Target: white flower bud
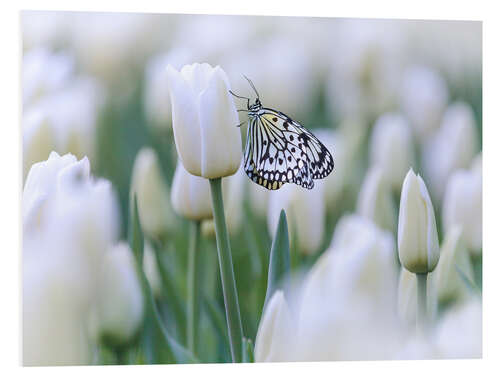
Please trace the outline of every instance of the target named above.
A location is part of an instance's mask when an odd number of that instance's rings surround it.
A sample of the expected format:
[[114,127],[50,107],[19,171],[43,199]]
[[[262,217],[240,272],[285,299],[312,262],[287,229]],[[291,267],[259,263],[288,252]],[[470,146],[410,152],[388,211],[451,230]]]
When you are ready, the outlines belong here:
[[209,181],[201,177],[195,176],[187,172],[182,163],[178,161],[172,184],[172,190],[171,195],[172,205],[175,211],[180,215],[191,220],[202,220],[212,218],[212,209],[210,188]]
[[371,164],[379,166],[382,170],[384,179],[386,179],[390,187],[397,191],[401,188],[402,182],[409,168],[413,166],[414,162],[414,157],[411,130],[405,118],[399,114],[395,113],[388,113],[378,118],[373,129],[370,148],[370,158]]
[[131,193],[131,203],[135,193],[137,197],[138,210],[142,228],[146,234],[152,237],[158,237],[175,227],[175,217],[172,210],[170,199],[170,194],[161,171],[158,158],[154,150],[150,148],[142,148],[138,153],[135,160],[132,174]]
[[440,259],[435,271],[431,274],[431,278],[435,278],[435,285],[437,289],[438,297],[439,301],[444,304],[451,301],[457,301],[467,296],[468,291],[468,287],[462,277],[466,277],[469,280],[473,280],[473,269],[466,249],[463,242],[462,235],[462,231],[460,227],[452,227],[447,233],[441,249]]
[[255,362],[271,362],[286,361],[290,356],[289,351],[286,349],[291,347],[290,336],[293,328],[290,311],[284,295],[283,291],[277,290],[273,295],[266,305],[258,328],[255,344]]
[[364,180],[358,197],[357,208],[357,212],[362,216],[371,220],[381,228],[393,232],[396,227],[396,209],[387,183],[383,178],[383,174],[381,168],[377,167],[372,167],[367,173]]
[[449,179],[444,196],[442,210],[443,227],[446,232],[455,226],[461,226],[464,241],[466,246],[472,254],[480,254],[482,249],[482,174],[477,167],[474,171],[460,170],[456,171]]
[[172,107],[173,127],[176,146],[179,156],[184,166],[189,173],[209,179],[227,176],[234,174],[240,166],[242,155],[240,130],[237,126],[239,122],[235,106],[229,91],[229,84],[225,72],[219,67],[213,68],[207,64],[185,65],[179,72],[169,65],[167,69],[168,80]]
[[143,265],[144,272],[153,292],[154,296],[158,298],[161,294],[161,279],[155,254],[151,244],[147,241],[145,241],[144,248]]
[[416,175],[411,168],[404,179],[401,195],[398,229],[398,243],[399,257],[402,265],[411,272],[416,273],[425,273],[432,272],[438,263],[439,257],[439,244],[433,206],[425,184],[421,177]]
[[108,341],[114,345],[121,345],[127,343],[134,335],[142,321],[143,313],[143,299],[140,282],[137,274],[135,260],[131,250],[126,243],[119,243],[114,246],[105,254],[103,262],[101,266],[101,275],[99,279],[98,297],[96,306],[98,321],[98,330],[100,338]]
[[422,156],[422,167],[429,182],[429,186],[434,197],[441,200],[445,188],[450,175],[456,170],[462,168],[468,168],[472,160],[478,151],[478,141],[476,125],[472,109],[468,104],[462,103],[455,103],[446,110],[441,126],[435,134],[428,142],[424,144]]
[[438,126],[448,101],[448,91],[444,79],[435,71],[428,67],[422,66],[412,66],[405,71],[402,84],[400,96],[401,107],[409,119],[417,136],[422,140],[429,136]]

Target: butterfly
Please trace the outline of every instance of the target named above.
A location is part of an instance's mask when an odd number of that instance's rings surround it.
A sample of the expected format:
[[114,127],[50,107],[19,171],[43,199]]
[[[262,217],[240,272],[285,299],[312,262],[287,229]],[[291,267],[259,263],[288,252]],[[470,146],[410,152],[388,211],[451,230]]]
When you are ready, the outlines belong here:
[[286,183],[293,183],[311,190],[314,186],[314,180],[324,178],[330,174],[334,167],[334,161],[330,152],[311,132],[282,112],[263,106],[260,100],[260,96],[251,80],[244,76],[258,96],[252,105],[249,98],[237,95],[229,91],[235,97],[247,100],[247,109],[239,109],[248,113],[248,120],[238,125],[239,127],[248,121],[247,134],[244,157],[244,170],[248,177],[254,182],[270,190],[276,190],[280,188]]

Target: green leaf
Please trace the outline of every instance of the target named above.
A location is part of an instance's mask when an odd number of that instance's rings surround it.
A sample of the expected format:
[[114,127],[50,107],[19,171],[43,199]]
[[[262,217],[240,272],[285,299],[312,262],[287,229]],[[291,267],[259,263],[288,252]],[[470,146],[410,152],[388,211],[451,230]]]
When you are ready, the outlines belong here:
[[281,210],[280,216],[274,239],[272,243],[269,265],[268,276],[268,281],[265,301],[265,305],[272,296],[276,289],[278,289],[279,285],[290,272],[290,250],[288,234],[288,228],[285,211]]
[[253,363],[254,361],[254,356],[253,345],[252,340],[245,337],[243,337],[242,342],[242,361],[246,363]]
[[133,197],[132,211],[129,220],[129,229],[128,233],[129,237],[129,242],[131,249],[132,249],[138,265],[138,267],[142,269],[144,245],[144,238],[142,230],[138,211],[137,198],[135,193]]
[[482,294],[480,289],[473,280],[468,277],[464,271],[462,271],[455,263],[455,268],[458,274],[461,279],[470,290],[476,293]]

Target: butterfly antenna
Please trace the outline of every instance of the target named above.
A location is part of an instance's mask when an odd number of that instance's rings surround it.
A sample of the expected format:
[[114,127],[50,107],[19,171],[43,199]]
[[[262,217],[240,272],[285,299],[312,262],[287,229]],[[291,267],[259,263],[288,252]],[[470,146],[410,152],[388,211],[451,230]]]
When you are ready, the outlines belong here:
[[237,95],[233,92],[230,90],[229,89],[229,93],[235,97],[238,98],[242,99],[249,100],[249,98]]
[[248,77],[243,74],[244,77],[249,83],[255,92],[257,96],[258,99],[260,99],[259,93],[258,92],[255,87],[253,83]]

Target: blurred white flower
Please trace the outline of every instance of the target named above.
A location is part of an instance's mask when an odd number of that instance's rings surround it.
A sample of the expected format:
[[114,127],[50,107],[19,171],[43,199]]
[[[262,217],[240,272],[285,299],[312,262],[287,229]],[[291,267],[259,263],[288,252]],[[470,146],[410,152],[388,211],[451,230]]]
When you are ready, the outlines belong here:
[[32,365],[55,364],[84,364],[89,362],[89,339],[87,329],[90,307],[95,302],[100,268],[105,253],[118,236],[119,216],[116,196],[109,182],[104,180],[95,180],[89,175],[90,165],[86,158],[79,161],[72,155],[60,156],[53,151],[47,161],[35,164],[28,174],[23,193],[23,339],[24,363]]
[[356,211],[362,216],[371,220],[381,228],[394,232],[396,228],[396,210],[387,181],[384,181],[382,169],[377,166],[370,168],[367,172],[358,196],[357,207]]
[[169,65],[167,71],[172,108],[173,126],[176,147],[182,163],[189,173],[209,179],[227,176],[234,174],[240,165],[242,156],[240,131],[237,127],[239,122],[235,106],[232,98],[229,93],[229,83],[225,72],[218,66],[214,68],[207,64],[197,64],[186,65],[179,72]]
[[435,268],[439,260],[439,244],[433,206],[425,184],[421,177],[416,175],[411,168],[407,174],[404,180],[402,189],[399,213],[398,234],[398,244],[399,258],[403,266],[412,273],[425,273],[432,272]]
[[23,10],[21,14],[22,45],[24,51],[30,50],[42,46],[59,47],[68,41],[70,27],[72,18],[68,12],[48,11],[38,11]]
[[386,113],[378,118],[374,126],[371,138],[370,147],[370,161],[372,165],[378,165],[382,170],[384,179],[388,182],[392,189],[399,192],[401,188],[403,180],[409,168],[414,167],[414,156],[411,130],[408,123],[404,117],[397,113]]
[[[411,331],[413,331],[416,323],[417,305],[417,278],[415,273],[413,273],[402,267],[400,271],[398,289],[397,310],[400,321],[406,323],[408,327],[412,327]],[[436,279],[432,277],[433,273],[431,273],[427,281],[427,313],[430,318],[434,320],[437,315],[438,301],[436,282]]]
[[54,92],[68,84],[70,79],[74,72],[74,59],[70,56],[64,53],[53,53],[49,50],[43,47],[39,47],[26,52],[23,57],[22,76],[23,102],[23,107],[26,107],[45,95]]
[[407,68],[403,76],[400,95],[400,105],[404,113],[408,118],[416,136],[421,141],[430,136],[438,126],[448,101],[448,91],[445,80],[436,71],[429,67],[416,65]]
[[174,229],[176,224],[174,215],[170,199],[170,193],[163,177],[156,152],[152,148],[144,147],[137,153],[132,173],[130,195],[132,203],[135,193],[137,197],[138,210],[142,228],[147,235],[153,238],[157,238]]
[[150,242],[146,240],[144,244],[143,269],[149,284],[152,290],[155,297],[159,297],[161,294],[161,279],[157,262],[154,250]]
[[148,124],[157,129],[170,129],[172,125],[172,112],[171,107],[167,72],[166,68],[168,64],[172,65],[175,69],[179,69],[190,60],[192,54],[187,49],[181,48],[174,48],[167,53],[161,54],[154,57],[150,60],[146,67],[144,89],[144,95],[143,102],[146,115],[148,119]]
[[429,185],[433,194],[437,199],[441,199],[448,179],[454,170],[461,168],[467,168],[478,151],[478,139],[476,125],[472,109],[468,104],[462,103],[454,103],[446,111],[441,126],[432,138],[430,138],[423,148],[422,157],[422,166],[425,173],[429,180]]
[[482,358],[482,304],[479,298],[472,298],[467,302],[448,310],[442,318],[436,330],[435,338],[437,347],[441,358],[451,359]]
[[277,290],[270,299],[266,305],[262,314],[256,337],[255,346],[255,362],[275,362],[291,360],[292,357],[290,352],[291,344],[290,340],[292,339],[294,330],[293,331],[292,317],[286,300],[282,290]]
[[[86,156],[92,161],[94,161],[96,150],[96,136],[98,115],[106,97],[101,86],[94,80],[88,77],[81,76],[72,78],[70,83],[63,88],[41,98],[34,104],[27,107],[23,114],[23,135],[25,146],[29,147],[33,127],[44,125],[49,127],[53,136],[53,150],[62,154],[71,153],[80,158]],[[27,156],[32,151],[28,149],[24,151]],[[30,167],[27,163],[29,159],[25,161],[25,169]]]
[[460,227],[453,227],[448,230],[443,244],[441,248],[441,252],[440,259],[435,271],[431,274],[431,278],[435,278],[435,285],[437,289],[438,297],[440,303],[445,304],[451,302],[459,301],[468,295],[468,287],[462,277],[466,277],[469,280],[474,280],[473,269],[467,250],[464,245],[462,235],[462,231]]
[[281,210],[284,209],[286,213],[289,231],[289,237],[291,242],[297,241],[298,249],[305,254],[313,254],[318,251],[322,241],[324,232],[326,209],[324,199],[324,184],[316,184],[314,189],[308,190],[297,185],[293,184],[286,184],[278,190],[269,192],[268,220],[267,220],[269,232],[273,237],[276,230]]
[[101,265],[97,301],[95,306],[97,314],[99,338],[103,339],[107,342],[113,345],[123,345],[130,341],[142,322],[143,314],[143,297],[140,283],[136,268],[135,259],[130,247],[125,242],[120,242],[112,247],[105,255]]
[[210,187],[208,180],[188,173],[179,159],[177,165],[172,184],[171,199],[173,208],[178,214],[191,220],[200,220],[212,218],[212,209]]
[[453,173],[449,179],[446,188],[443,200],[442,213],[443,226],[445,231],[450,231],[453,226],[461,226],[464,241],[466,246],[472,254],[479,255],[482,249],[482,172],[477,168],[474,170],[459,170]]

